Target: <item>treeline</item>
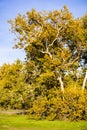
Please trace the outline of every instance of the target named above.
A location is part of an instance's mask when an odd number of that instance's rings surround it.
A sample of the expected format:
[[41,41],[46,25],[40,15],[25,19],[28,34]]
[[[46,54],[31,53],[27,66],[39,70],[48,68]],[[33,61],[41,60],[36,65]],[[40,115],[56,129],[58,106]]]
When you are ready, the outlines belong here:
[[30,118],[39,119],[46,119],[53,120],[57,119],[64,120],[87,120],[87,96],[86,98],[87,90],[87,86],[86,82],[87,78],[87,70],[86,72],[87,66],[87,13],[81,18],[75,19],[69,11],[65,5],[60,11],[56,10],[48,12],[37,12],[33,8],[32,11],[28,12],[24,15],[19,14],[14,20],[10,20],[9,23],[11,24],[12,28],[11,28],[13,33],[16,33],[17,39],[17,44],[15,44],[15,48],[19,48],[24,50],[26,55],[26,59],[23,63],[19,60],[10,65],[11,64],[4,64],[0,69],[0,107],[6,109],[22,109],[26,110]]

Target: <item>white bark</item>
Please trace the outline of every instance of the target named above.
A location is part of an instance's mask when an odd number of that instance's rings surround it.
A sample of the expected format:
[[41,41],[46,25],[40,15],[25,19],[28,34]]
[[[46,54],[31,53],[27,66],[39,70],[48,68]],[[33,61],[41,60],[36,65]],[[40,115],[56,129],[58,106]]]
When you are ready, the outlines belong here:
[[62,77],[60,76],[56,79],[59,80],[62,92],[64,93],[64,85],[62,79]]
[[46,43],[46,50],[45,51],[41,50],[40,52],[45,53],[43,54],[48,54],[51,59],[52,59],[52,55],[49,50],[47,42]]
[[56,30],[57,28],[57,34],[55,38],[51,44],[50,43],[49,48],[51,45],[52,47],[54,43],[58,38],[60,31],[62,28],[63,27],[58,28],[57,26]]
[[45,53],[43,54],[48,54],[51,59],[52,59],[52,55],[50,51],[49,52],[49,47],[52,47],[54,43],[58,38],[60,31],[62,28],[63,27],[58,28],[57,26],[57,34],[55,38],[54,39],[51,44],[48,45],[46,40],[46,47],[45,45],[46,49],[45,51],[41,50],[40,52]]
[[87,71],[86,69],[86,73],[83,81],[82,90],[84,91],[87,78]]

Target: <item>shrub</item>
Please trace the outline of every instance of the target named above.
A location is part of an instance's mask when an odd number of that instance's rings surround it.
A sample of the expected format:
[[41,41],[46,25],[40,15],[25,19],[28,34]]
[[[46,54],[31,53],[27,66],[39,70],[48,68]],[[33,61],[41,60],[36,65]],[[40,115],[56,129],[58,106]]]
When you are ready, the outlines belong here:
[[57,120],[55,119],[64,120],[77,120],[75,121],[82,120],[87,120],[87,98],[86,96],[87,92],[82,92],[82,90],[78,88],[69,88],[67,89],[66,89],[64,94],[60,91],[56,89],[56,91],[53,89],[52,89],[48,91],[48,95],[46,96],[41,96],[36,99],[33,103],[32,108],[29,109],[29,113],[30,117],[40,119]]

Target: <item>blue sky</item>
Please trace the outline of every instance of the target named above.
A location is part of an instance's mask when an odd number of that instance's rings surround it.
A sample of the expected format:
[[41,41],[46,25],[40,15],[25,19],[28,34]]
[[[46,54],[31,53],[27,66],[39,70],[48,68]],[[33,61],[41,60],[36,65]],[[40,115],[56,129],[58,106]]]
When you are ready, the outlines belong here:
[[11,63],[15,61],[15,60],[19,58],[19,59],[24,60],[25,55],[23,51],[24,50],[13,50],[12,47],[14,44],[14,37],[12,33],[10,31],[9,33],[10,26],[7,22],[7,20],[12,19],[16,17],[18,13],[24,14],[28,11],[29,11],[33,8],[34,8],[38,11],[48,10],[46,11],[57,9],[59,10],[60,9],[64,6],[62,5],[66,5],[72,13],[75,18],[83,16],[87,10],[87,0],[0,0],[0,65],[3,65],[3,63]]

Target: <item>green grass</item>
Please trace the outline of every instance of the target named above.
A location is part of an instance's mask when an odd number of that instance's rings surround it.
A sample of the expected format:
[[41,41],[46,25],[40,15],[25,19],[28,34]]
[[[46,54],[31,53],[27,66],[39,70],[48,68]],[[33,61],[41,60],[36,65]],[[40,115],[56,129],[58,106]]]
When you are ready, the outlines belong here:
[[82,122],[77,122],[61,121],[53,121],[39,120],[40,121],[34,120],[29,120],[26,116],[22,115],[12,115],[0,114],[0,130],[87,130],[87,122],[81,121]]

